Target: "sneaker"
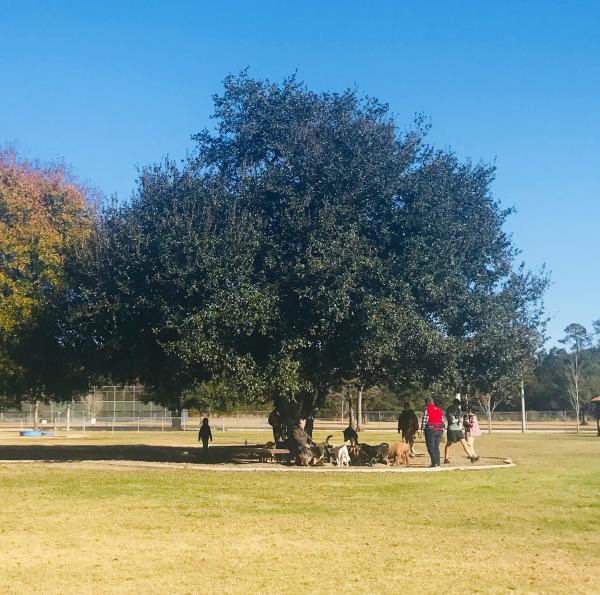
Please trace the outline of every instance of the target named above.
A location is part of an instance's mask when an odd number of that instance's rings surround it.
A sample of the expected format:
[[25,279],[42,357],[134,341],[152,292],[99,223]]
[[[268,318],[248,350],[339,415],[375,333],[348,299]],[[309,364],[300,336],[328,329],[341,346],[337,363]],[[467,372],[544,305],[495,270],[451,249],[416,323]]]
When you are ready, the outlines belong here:
[[444,459],[443,463],[446,464],[451,464],[450,460],[448,459]]
[[481,456],[478,455],[470,457],[470,459],[472,463],[477,461],[481,458],[479,457]]

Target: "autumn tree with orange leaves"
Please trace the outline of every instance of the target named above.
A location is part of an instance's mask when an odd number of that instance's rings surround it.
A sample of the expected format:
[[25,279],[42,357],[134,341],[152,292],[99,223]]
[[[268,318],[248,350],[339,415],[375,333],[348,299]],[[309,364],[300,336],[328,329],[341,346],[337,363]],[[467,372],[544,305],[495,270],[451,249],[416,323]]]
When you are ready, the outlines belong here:
[[0,151],[0,395],[18,400],[36,400],[65,396],[59,395],[69,377],[67,369],[69,363],[63,352],[65,345],[64,338],[60,337],[55,324],[57,304],[67,288],[64,265],[67,254],[83,243],[89,234],[94,220],[88,191],[74,180],[63,165],[46,165],[21,160],[13,150]]

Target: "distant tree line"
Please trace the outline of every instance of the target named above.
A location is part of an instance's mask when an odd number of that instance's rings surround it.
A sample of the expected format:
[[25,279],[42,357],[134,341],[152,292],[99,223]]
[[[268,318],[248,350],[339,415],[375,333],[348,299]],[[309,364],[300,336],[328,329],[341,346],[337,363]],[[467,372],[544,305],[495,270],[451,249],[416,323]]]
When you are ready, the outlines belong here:
[[[214,97],[216,127],[194,135],[195,149],[183,163],[168,160],[142,169],[134,195],[125,203],[110,202],[95,210],[81,198],[86,192],[56,172],[46,175],[31,165],[1,162],[0,221],[10,229],[31,225],[31,235],[15,235],[15,244],[4,245],[1,263],[0,393],[14,398],[69,398],[87,383],[108,377],[113,382],[143,382],[147,397],[177,413],[187,404],[225,406],[233,403],[269,403],[285,423],[301,414],[314,414],[332,394],[352,385],[360,396],[375,388],[398,396],[434,391],[443,399],[455,394],[512,394],[521,381],[531,379],[545,331],[541,300],[548,281],[544,273],[532,273],[517,261],[517,251],[503,226],[512,209],[502,208],[491,192],[494,166],[460,160],[452,153],[426,144],[427,125],[420,116],[409,130],[401,130],[384,104],[350,90],[340,94],[312,92],[293,77],[278,85],[242,74],[225,78],[223,93]],[[6,207],[20,176],[38,175],[40,216],[22,216]],[[56,224],[55,252],[41,251],[39,240]],[[14,261],[22,238],[30,259],[19,268]],[[18,290],[37,304],[35,308],[13,306]],[[46,280],[44,272],[54,267],[59,273]]]
[[600,395],[600,320],[593,322],[593,330],[589,331],[582,325],[573,322],[565,330],[565,335],[561,342],[566,346],[562,348],[555,347],[539,354],[531,381],[526,388],[528,408],[538,410],[566,410],[579,412],[581,420],[585,422],[585,415],[589,410],[590,399]]

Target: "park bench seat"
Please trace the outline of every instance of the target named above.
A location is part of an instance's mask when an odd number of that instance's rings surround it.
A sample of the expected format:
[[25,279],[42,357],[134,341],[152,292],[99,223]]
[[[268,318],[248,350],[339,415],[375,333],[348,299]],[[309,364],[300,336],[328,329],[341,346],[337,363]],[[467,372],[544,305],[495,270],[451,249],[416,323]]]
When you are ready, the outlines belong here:
[[289,449],[281,448],[256,448],[252,450],[258,455],[259,461],[264,462],[271,461],[269,462],[278,461],[285,457],[289,457],[290,453]]

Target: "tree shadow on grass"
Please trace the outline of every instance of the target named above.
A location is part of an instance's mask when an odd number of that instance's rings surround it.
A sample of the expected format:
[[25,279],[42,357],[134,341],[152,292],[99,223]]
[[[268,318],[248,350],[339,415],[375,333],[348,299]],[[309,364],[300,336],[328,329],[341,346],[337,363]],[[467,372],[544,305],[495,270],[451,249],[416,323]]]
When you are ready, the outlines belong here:
[[[199,446],[173,446],[138,444],[126,445],[90,445],[38,444],[19,444],[17,445],[0,445],[0,461],[12,461],[67,462],[80,463],[98,461],[111,461],[157,463],[172,463],[196,465],[200,467],[207,465],[214,466],[224,465],[248,466],[274,469],[279,466],[275,461],[268,463],[260,463],[258,454],[259,446],[211,446],[205,454]],[[429,467],[429,458],[421,453],[416,459],[412,459],[410,468],[417,470]],[[503,465],[506,461],[501,457],[487,457],[473,466],[490,465]],[[447,471],[463,465],[472,466],[465,460],[457,459],[453,465],[443,466]],[[374,468],[392,470],[396,468],[378,464]],[[336,469],[333,465],[328,464],[324,468]],[[287,461],[279,460],[286,466],[290,465]]]
[[50,445],[29,444],[0,446],[0,460],[20,461],[74,462],[108,460],[205,464],[255,464],[259,461],[255,448],[241,446],[211,446],[206,454],[198,447],[157,446],[141,444],[125,445]]

